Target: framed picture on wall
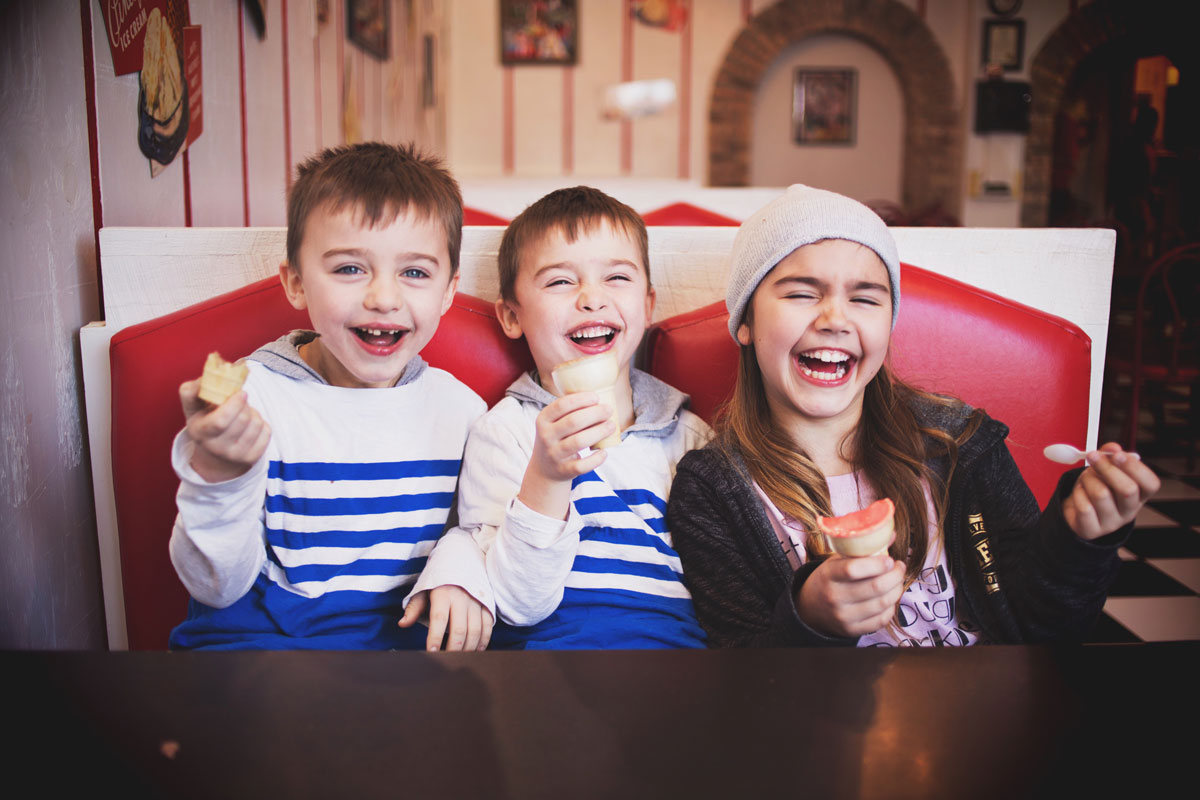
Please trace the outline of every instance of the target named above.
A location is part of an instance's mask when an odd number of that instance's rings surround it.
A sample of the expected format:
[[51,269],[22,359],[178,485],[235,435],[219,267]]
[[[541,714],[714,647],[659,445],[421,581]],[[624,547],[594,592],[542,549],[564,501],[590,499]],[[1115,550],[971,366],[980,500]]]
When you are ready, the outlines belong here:
[[1022,68],[1025,27],[1024,20],[989,19],[984,21],[982,56],[982,66],[998,65],[1003,71],[1018,71]]
[[823,68],[801,67],[795,73],[793,96],[793,138],[795,143],[803,145],[826,144],[853,145],[856,137],[856,93],[857,71],[849,68]]
[[390,3],[386,0],[346,0],[346,22],[347,36],[353,43],[380,60],[387,60],[389,56],[390,24],[389,11]]
[[578,56],[578,16],[576,0],[558,0],[551,2],[544,0],[500,0],[500,41],[501,63],[505,65],[526,64],[575,64]]

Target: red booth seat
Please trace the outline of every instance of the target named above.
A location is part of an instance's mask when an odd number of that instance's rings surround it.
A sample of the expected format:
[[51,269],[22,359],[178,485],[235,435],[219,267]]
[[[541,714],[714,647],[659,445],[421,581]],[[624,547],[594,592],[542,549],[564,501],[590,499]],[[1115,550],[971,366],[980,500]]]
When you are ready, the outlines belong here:
[[464,207],[463,222],[463,226],[507,226],[510,220],[482,210]]
[[[113,336],[110,347],[112,466],[129,648],[164,649],[170,629],[185,617],[187,596],[169,561],[167,545],[175,513],[174,498],[178,483],[169,463],[170,442],[183,423],[177,392],[180,383],[199,374],[206,354],[213,349],[233,360],[289,330],[309,325],[305,313],[291,309],[276,278],[269,278],[177,312],[124,329]],[[1087,428],[1091,340],[1073,324],[948,278],[906,265],[903,274],[904,299],[893,345],[893,361],[900,375],[926,388],[953,393],[1011,425],[1010,448],[1040,502],[1045,501],[1062,469],[1041,457],[1041,448],[1054,441],[1084,442]],[[732,386],[738,352],[727,332],[723,302],[662,321],[650,329],[645,368],[691,395],[696,411],[709,420]],[[490,303],[460,294],[422,355],[433,365],[451,371],[492,405],[517,375],[532,365],[526,345],[503,336]]]
[[[1041,505],[1048,500],[1064,468],[1043,458],[1042,449],[1053,442],[1083,443],[1087,435],[1091,341],[1081,329],[1069,322],[927,270],[903,264],[901,308],[891,347],[891,362],[900,377],[926,390],[952,394],[1009,425],[1008,447]],[[728,333],[726,304],[721,302],[660,322],[651,329],[646,350],[647,370],[692,396],[693,410],[710,421],[729,394],[737,374],[737,347]]]
[[677,202],[641,215],[647,226],[729,226],[736,227],[740,225],[739,221],[694,205],[684,202]]

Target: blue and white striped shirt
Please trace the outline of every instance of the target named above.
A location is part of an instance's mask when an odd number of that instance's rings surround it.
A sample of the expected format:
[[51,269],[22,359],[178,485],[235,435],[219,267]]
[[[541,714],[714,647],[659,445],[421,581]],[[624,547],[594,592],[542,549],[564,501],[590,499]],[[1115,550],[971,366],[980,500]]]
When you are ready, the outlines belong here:
[[667,499],[676,464],[686,451],[703,445],[712,434],[704,422],[682,407],[684,396],[649,376],[634,370],[632,377],[636,421],[598,469],[572,481],[570,511],[566,523],[539,515],[515,499],[532,450],[536,416],[553,397],[526,375],[512,385],[507,397],[472,427],[464,458],[459,505],[459,527],[473,536],[485,555],[500,621],[491,637],[494,647],[541,648],[618,648],[697,647],[705,644],[664,518]]
[[428,367],[414,380],[386,389],[348,389],[284,376],[252,360],[246,392],[273,430],[267,453],[249,473],[229,482],[207,485],[189,469],[190,445],[183,433],[177,440],[173,460],[182,480],[178,499],[179,515],[171,543],[172,561],[193,598],[188,619],[172,633],[172,647],[344,649],[422,647],[425,632],[397,629],[402,603],[442,532],[453,501],[467,428],[485,409],[479,397],[447,373]]

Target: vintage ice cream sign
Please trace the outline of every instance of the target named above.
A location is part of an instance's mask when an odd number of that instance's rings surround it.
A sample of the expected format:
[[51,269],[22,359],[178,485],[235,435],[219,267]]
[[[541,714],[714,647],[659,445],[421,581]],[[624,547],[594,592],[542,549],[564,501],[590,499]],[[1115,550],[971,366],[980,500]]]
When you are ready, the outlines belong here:
[[[189,10],[187,0],[104,0],[105,21],[116,75],[139,71],[137,110],[137,136],[139,149],[149,160],[152,176],[157,175],[196,135],[189,136],[190,119],[199,116],[200,37],[198,28],[190,28],[188,42],[193,44],[193,53],[185,53],[184,31],[189,25]],[[189,99],[189,89],[197,95],[194,101]]]
[[145,31],[151,9],[164,4],[153,0],[104,0],[103,4],[104,18],[113,59],[114,72],[117,76],[141,70],[142,65],[142,48]]

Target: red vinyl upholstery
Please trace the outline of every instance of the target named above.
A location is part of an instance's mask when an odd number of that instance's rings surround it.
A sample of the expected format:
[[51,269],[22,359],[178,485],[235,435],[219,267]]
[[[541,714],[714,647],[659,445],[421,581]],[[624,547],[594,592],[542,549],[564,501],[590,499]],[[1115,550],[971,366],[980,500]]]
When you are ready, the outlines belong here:
[[[168,559],[167,543],[175,513],[174,496],[178,484],[169,462],[170,443],[182,424],[177,385],[199,374],[206,354],[214,349],[233,360],[291,329],[308,325],[307,315],[290,307],[276,278],[270,278],[166,316],[119,331],[110,344],[112,387],[112,463],[128,635],[130,649],[164,649],[170,629],[185,617],[187,596]],[[945,277],[906,265],[903,274],[904,303],[893,343],[892,359],[900,375],[926,388],[953,393],[1010,425],[1009,446],[1040,502],[1046,501],[1061,469],[1040,456],[1043,445],[1057,441],[1084,444],[1087,424],[1090,339],[1072,324]],[[728,334],[723,302],[663,321],[652,328],[646,350],[646,369],[692,395],[696,411],[709,420],[732,384],[738,353]],[[460,294],[422,355],[433,365],[451,371],[492,405],[518,373],[532,365],[526,345],[503,336],[489,303]]]
[[[184,422],[177,393],[180,382],[199,376],[206,354],[214,349],[229,359],[240,358],[291,329],[309,327],[307,313],[291,308],[277,278],[269,278],[180,311],[118,331],[110,343],[112,400],[111,423],[113,474],[128,636],[130,649],[165,649],[170,629],[185,618],[187,594],[169,561],[167,544],[175,515],[174,496],[179,483],[169,463],[170,443]],[[496,321],[491,304],[460,294],[441,322],[439,330],[421,355],[431,364],[452,372],[492,405],[500,399],[509,383],[532,363],[523,341],[507,340]]]
[[[927,270],[903,265],[901,309],[891,348],[891,361],[899,376],[925,389],[954,395],[1009,425],[1008,446],[1040,504],[1047,502],[1063,469],[1042,456],[1044,446],[1058,441],[1084,446],[1087,431],[1091,353],[1091,339],[1074,324]],[[726,306],[721,302],[659,322],[651,329],[646,350],[646,370],[692,396],[692,409],[710,421],[729,393],[737,374],[737,347],[728,334]]]
[[464,207],[463,226],[507,226],[511,220],[481,210]]
[[644,221],[647,226],[729,226],[736,227],[740,225],[739,221],[691,204],[683,202],[677,202],[656,210],[648,212],[642,215]]

